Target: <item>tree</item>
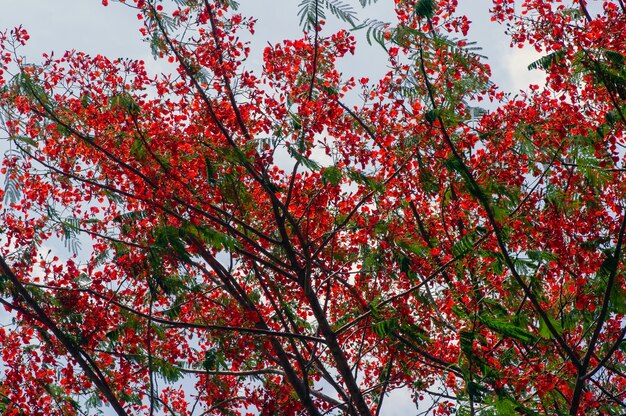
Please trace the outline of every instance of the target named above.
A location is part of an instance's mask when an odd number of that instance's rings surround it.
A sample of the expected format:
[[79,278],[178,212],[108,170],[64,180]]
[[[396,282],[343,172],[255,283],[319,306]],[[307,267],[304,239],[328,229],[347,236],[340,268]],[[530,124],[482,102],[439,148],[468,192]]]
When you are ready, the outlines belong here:
[[[239,34],[253,33],[254,19],[239,15],[233,0],[179,0],[172,2],[134,0],[126,5],[136,10],[156,59],[168,59],[176,68],[172,75],[149,75],[144,62],[93,56],[74,51],[32,65],[18,55],[29,34],[22,27],[1,34],[0,106],[9,149],[2,163],[5,180],[1,218],[0,301],[14,320],[0,330],[3,367],[0,408],[4,415],[89,414],[107,405],[117,414],[309,414],[383,415],[394,407],[384,397],[397,388],[412,393],[420,411],[442,414],[623,414],[626,401],[626,284],[624,272],[625,186],[626,10],[621,0],[605,0],[590,10],[585,1],[527,0],[516,15],[513,0],[493,0],[492,19],[508,25],[513,45],[530,44],[545,55],[529,67],[546,72],[546,83],[511,98],[490,81],[490,69],[466,35],[470,20],[456,13],[457,0],[396,1],[397,24],[358,20],[353,7],[338,0],[302,0],[303,37],[266,47],[262,74],[255,75],[244,66],[249,50]],[[379,82],[343,76],[335,67],[337,60],[354,51],[355,39],[347,29],[331,33],[323,28],[327,13],[336,16],[386,51],[391,69]],[[73,255],[63,257],[46,249],[62,242]],[[333,161],[322,166],[319,155]]]

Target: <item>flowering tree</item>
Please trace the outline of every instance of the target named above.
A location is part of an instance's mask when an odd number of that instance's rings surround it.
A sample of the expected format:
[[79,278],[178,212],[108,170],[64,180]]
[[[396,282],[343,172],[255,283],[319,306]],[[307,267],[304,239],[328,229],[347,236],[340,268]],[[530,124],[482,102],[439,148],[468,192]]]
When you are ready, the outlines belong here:
[[[457,0],[395,0],[397,23],[358,22],[354,9],[338,0],[303,0],[300,6],[303,37],[266,47],[262,73],[254,74],[245,66],[250,47],[240,39],[254,33],[254,19],[239,15],[234,0],[125,1],[137,14],[156,57],[174,64],[173,74],[149,75],[143,62],[68,52],[32,65],[18,54],[29,35],[21,28],[1,33],[0,111],[5,132],[4,186],[0,226],[0,302],[14,320],[0,329],[1,363],[0,411],[6,415],[90,414],[106,405],[118,415],[152,414],[380,415],[394,408],[384,397],[397,388],[411,393],[420,411],[441,414],[624,414],[626,405],[626,287],[623,249],[625,228],[626,8],[621,0],[585,1],[526,0],[516,15],[513,0],[493,0],[492,19],[508,25],[513,45],[531,45],[544,55],[530,67],[547,72],[546,82],[510,99],[490,81],[490,68],[466,39],[469,19],[456,13]],[[349,31],[324,30],[324,18],[332,13],[386,51],[390,70],[381,80],[355,79],[336,70],[336,61],[355,50],[355,40]],[[48,250],[62,242],[71,254]],[[489,112],[478,105],[489,100]]]

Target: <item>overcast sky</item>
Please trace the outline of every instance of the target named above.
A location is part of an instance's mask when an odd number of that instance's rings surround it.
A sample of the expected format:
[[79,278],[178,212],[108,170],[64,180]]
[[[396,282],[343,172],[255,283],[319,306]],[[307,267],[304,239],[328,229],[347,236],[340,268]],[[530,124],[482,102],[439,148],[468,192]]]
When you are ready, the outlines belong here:
[[[93,54],[102,54],[111,57],[125,57],[143,59],[148,65],[149,70],[159,73],[167,70],[167,65],[161,61],[154,61],[148,45],[142,42],[138,31],[140,24],[133,10],[114,2],[108,7],[103,7],[100,0],[0,0],[0,30],[13,28],[22,24],[29,32],[32,38],[22,52],[30,62],[38,62],[42,52],[56,51],[59,56],[66,50],[74,49]],[[528,64],[538,58],[533,50],[508,49],[509,41],[502,32],[502,28],[491,22],[487,12],[490,0],[461,0],[461,9],[474,22],[468,38],[476,41],[483,49],[482,54],[488,56],[494,75],[494,80],[503,90],[515,93],[530,83],[541,83],[541,73],[527,71]],[[298,26],[297,9],[300,0],[240,0],[242,14],[255,16],[258,20],[248,68],[260,70],[262,51],[268,42],[275,43],[283,39],[301,36]],[[386,72],[385,59],[379,48],[367,46],[364,41],[364,32],[357,35],[360,41],[356,56],[342,62],[340,68],[349,76],[375,78]],[[415,407],[405,392],[399,391],[386,400],[385,415],[415,415]],[[378,4],[365,10],[360,16],[386,21],[392,21],[392,0],[379,0]],[[0,318],[7,319],[6,312],[0,309]],[[354,0],[355,8],[360,9],[358,1]]]
[[[164,70],[161,63],[153,60],[147,44],[140,42],[139,25],[133,10],[112,1],[109,7],[103,7],[100,0],[0,0],[0,28],[12,28],[21,24],[30,32],[32,38],[23,53],[32,61],[37,61],[41,53],[54,50],[58,53],[71,49],[114,57],[128,57],[144,59],[156,73]],[[505,90],[515,92],[526,87],[529,82],[541,82],[541,77],[537,71],[531,72],[526,69],[528,64],[537,58],[534,50],[508,49],[509,40],[502,34],[502,28],[489,20],[488,11],[490,0],[460,0],[460,9],[471,18],[473,25],[468,38],[477,41],[493,70],[495,82]],[[297,12],[298,0],[240,0],[242,13],[255,16],[258,20],[253,48],[253,55],[249,66],[259,65],[263,47],[269,42],[274,43],[286,38],[299,36]],[[385,70],[385,61],[378,50],[361,42],[357,55],[341,64],[343,71],[355,76],[379,74]],[[391,0],[380,0],[376,4],[365,9],[360,15],[365,18],[372,17],[385,21],[393,20]],[[356,4],[355,8],[360,9],[357,0],[351,0]],[[364,37],[362,32],[357,37]]]

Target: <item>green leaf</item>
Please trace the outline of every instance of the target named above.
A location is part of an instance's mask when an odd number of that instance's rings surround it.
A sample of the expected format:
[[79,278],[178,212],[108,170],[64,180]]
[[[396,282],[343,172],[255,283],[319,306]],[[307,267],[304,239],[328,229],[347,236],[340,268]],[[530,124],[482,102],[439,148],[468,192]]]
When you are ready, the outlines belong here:
[[128,114],[135,115],[139,114],[141,108],[130,94],[123,92],[125,93],[113,95],[109,100],[109,104],[111,109],[116,110],[122,110],[128,113]]
[[373,331],[380,337],[383,338],[387,337],[390,333],[394,331],[398,328],[398,324],[397,319],[393,318],[385,320],[375,323],[372,327]]
[[10,287],[10,282],[7,276],[3,274],[0,274],[0,295],[4,295],[6,290]]
[[15,172],[13,169],[9,169],[5,175],[4,188],[4,204],[16,203],[20,199],[21,195],[21,191],[22,185],[15,175],[12,174]]
[[215,167],[211,161],[207,156],[204,156],[205,165],[206,167],[207,181],[211,186],[215,186],[217,182],[216,179],[216,171]]
[[22,142],[31,146],[37,147],[37,143],[34,139],[24,136],[12,136],[8,138],[10,139],[8,140],[18,141]]
[[168,227],[168,231],[167,235],[168,241],[171,246],[174,250],[177,255],[182,259],[186,261],[190,261],[190,256],[188,252],[184,243],[181,238],[183,235],[178,228],[172,227]]
[[518,326],[506,319],[487,317],[489,316],[480,316],[479,319],[486,327],[503,336],[519,340],[525,343],[530,343],[535,341],[535,336],[527,330]]
[[390,23],[374,19],[366,19],[363,23],[355,27],[353,30],[357,30],[361,29],[366,28],[366,38],[367,42],[371,45],[375,42],[385,48],[386,38],[387,33],[390,33]]
[[297,161],[307,168],[312,171],[318,171],[322,168],[318,163],[311,159],[305,156],[293,148],[288,146],[287,150],[290,155]]
[[403,334],[407,334],[410,339],[417,345],[426,345],[430,340],[428,333],[417,324],[403,323],[399,326]]
[[489,312],[497,318],[508,318],[508,312],[507,308],[502,305],[501,301],[494,300],[492,299],[486,298],[482,300],[482,303],[488,307]]
[[355,21],[357,20],[356,13],[350,4],[347,4],[339,0],[326,0],[326,5],[329,11],[335,16],[341,20],[348,23],[354,27],[355,25]]
[[[544,320],[540,319],[538,331],[540,336],[545,339],[552,339],[555,337]],[[562,335],[563,331],[561,324],[552,317],[548,315],[548,319],[551,324],[556,331],[558,335]]]
[[545,251],[534,251],[530,250],[526,252],[527,256],[532,260],[537,261],[554,261],[558,259],[558,255],[554,253],[552,253]]
[[622,286],[618,284],[612,289],[609,299],[609,308],[611,312],[619,314],[626,314],[626,290]]
[[607,60],[617,67],[622,67],[625,65],[626,57],[620,53],[612,50],[606,49],[603,51]]
[[226,250],[231,251],[239,247],[239,242],[230,236],[226,234],[209,227],[203,226],[196,226],[190,223],[185,223],[182,228],[183,232],[189,235],[200,239],[200,240],[218,250]]
[[482,402],[483,400],[483,395],[490,390],[480,384],[474,381],[469,381],[466,386],[466,390],[470,397],[475,401]]
[[461,330],[460,335],[459,339],[461,350],[466,356],[470,357],[474,357],[473,346],[473,342],[475,338],[475,333],[472,331]]
[[385,184],[380,182],[373,178],[368,176],[362,172],[352,169],[347,171],[347,176],[351,179],[360,184],[364,185],[369,189],[375,191],[382,194],[385,190]]
[[414,11],[417,17],[424,18],[430,18],[434,16],[435,8],[436,4],[434,0],[419,0],[415,6]]
[[177,275],[169,275],[163,277],[160,281],[162,289],[164,290],[164,293],[168,295],[177,294],[186,287],[182,279]]
[[[483,190],[470,175],[468,170],[463,161],[457,157],[453,156],[444,161],[444,165],[451,171],[457,172],[463,179],[465,183],[467,190],[474,196],[482,202],[487,203],[490,201],[490,198]],[[496,207],[492,207],[492,209]]]
[[320,20],[324,20],[326,19],[323,7],[320,0],[303,0],[299,5],[299,9],[298,14],[300,17],[300,24],[304,30],[310,30]]
[[387,233],[387,232],[389,228],[389,224],[384,221],[378,221],[374,226],[372,231],[375,236],[376,236]]
[[618,263],[614,256],[612,254],[610,250],[606,250],[605,254],[607,256],[601,265],[600,270],[599,268],[598,275],[601,277],[609,277],[613,273],[614,273],[617,267]]
[[209,371],[217,371],[228,368],[227,364],[222,352],[216,348],[210,348],[205,351],[205,358],[201,365],[204,370]]
[[152,357],[152,369],[162,376],[166,381],[171,382],[175,382],[181,379],[183,376],[182,372],[178,368],[167,361],[158,357]]
[[135,139],[131,145],[130,151],[130,155],[139,160],[141,160],[145,159],[147,152],[145,147],[143,143],[140,139]]
[[425,113],[424,116],[427,122],[430,124],[434,123],[437,120],[439,115],[439,111],[434,109],[432,110],[430,110]]
[[41,102],[44,106],[48,106],[51,102],[51,99],[43,87],[34,81],[30,75],[22,71],[16,78],[17,85],[21,91],[22,91],[31,99]]
[[325,183],[329,183],[334,186],[338,186],[342,179],[342,173],[340,169],[336,167],[333,166],[326,168],[322,171],[322,181]]
[[545,70],[549,70],[551,66],[556,64],[562,61],[565,55],[565,50],[561,48],[561,50],[554,52],[542,57],[528,65],[528,70],[540,69]]
[[295,131],[296,130],[300,130],[302,127],[301,118],[294,114],[290,114],[290,115],[292,119],[291,124]]
[[120,326],[106,333],[106,337],[111,341],[114,342],[118,341],[120,336],[124,330],[123,326]]
[[452,253],[455,257],[458,256],[463,256],[473,250],[474,244],[475,233],[468,233],[453,245],[451,249]]
[[427,252],[428,248],[424,246],[417,242],[409,241],[403,239],[399,239],[395,241],[397,246],[403,249],[419,256],[424,256]]
[[191,257],[186,248],[186,246],[182,239],[185,235],[185,231],[184,228],[179,228],[167,225],[155,228],[153,232],[155,240],[153,248],[157,257],[157,263],[158,261],[159,253],[158,252],[163,250],[173,252],[179,259],[187,262],[191,262]]
[[496,414],[504,416],[512,415],[516,413],[517,407],[516,403],[511,400],[507,398],[498,397],[494,404],[496,410]]

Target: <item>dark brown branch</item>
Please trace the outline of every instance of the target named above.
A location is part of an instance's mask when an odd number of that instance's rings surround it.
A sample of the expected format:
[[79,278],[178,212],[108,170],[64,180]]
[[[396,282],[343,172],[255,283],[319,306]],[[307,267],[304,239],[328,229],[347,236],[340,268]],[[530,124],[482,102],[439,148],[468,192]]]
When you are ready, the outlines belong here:
[[603,368],[607,362],[619,348],[621,344],[625,341],[624,338],[626,335],[626,325],[620,332],[617,339],[613,344],[609,350],[605,355],[598,363],[595,368],[590,371],[586,374],[585,374],[584,378],[587,379],[593,376],[597,372]]
[[584,385],[587,379],[587,371],[592,357],[593,357],[596,345],[609,312],[610,300],[611,295],[615,287],[618,268],[622,250],[622,246],[626,230],[626,213],[624,213],[620,228],[616,247],[613,253],[610,266],[611,268],[607,281],[602,304],[597,320],[597,323],[581,365],[578,370],[578,376],[572,398],[570,410],[570,415],[577,416]]
[[282,338],[293,338],[324,343],[324,339],[317,337],[300,334],[296,334],[266,329],[239,327],[228,326],[222,325],[204,324],[188,322],[174,321],[154,316],[150,317],[149,315],[102,295],[87,289],[87,292],[95,296],[108,301],[118,307],[145,319],[152,319],[152,321],[174,328],[197,329],[203,329],[207,330],[236,332],[260,336],[266,336]]
[[584,15],[586,19],[589,23],[591,23],[593,19],[592,18],[588,11],[587,7],[586,6],[586,0],[578,0],[578,2],[580,6],[580,8]]
[[108,401],[116,413],[120,416],[127,416],[127,413],[108,384],[105,377],[84,350],[73,342],[52,320],[25,288],[9,266],[5,261],[4,257],[0,255],[0,268],[5,277],[12,283],[13,288],[34,312],[34,316],[46,329],[50,330],[59,341],[76,361],[88,377]]
[[[458,163],[461,171],[472,193],[476,196],[484,210],[495,234],[498,245],[503,256],[505,263],[516,281],[530,301],[534,309],[539,315],[554,338],[559,347],[578,369],[581,364],[579,358],[559,333],[540,304],[530,287],[519,274],[505,244],[500,227],[495,217],[491,204],[485,196],[483,191],[454,145],[446,128],[441,114],[437,114],[437,119],[441,133],[446,144],[450,150],[454,158]],[[420,45],[420,54],[419,65],[427,90],[429,100],[434,109],[438,108],[433,89],[428,76],[424,63],[423,49]]]

